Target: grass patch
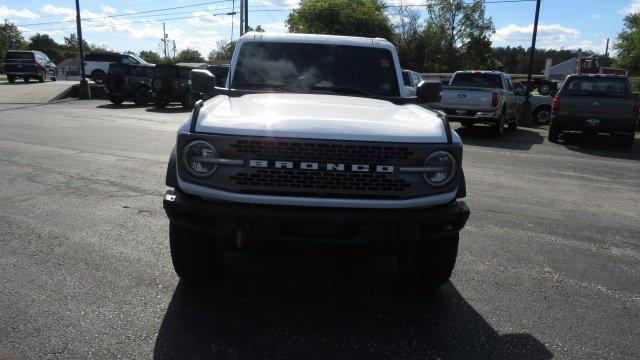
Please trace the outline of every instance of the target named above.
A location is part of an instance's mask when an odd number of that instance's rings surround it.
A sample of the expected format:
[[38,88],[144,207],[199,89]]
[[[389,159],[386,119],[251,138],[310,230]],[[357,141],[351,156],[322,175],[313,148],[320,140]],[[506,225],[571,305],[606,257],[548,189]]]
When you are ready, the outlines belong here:
[[5,75],[0,75],[0,81],[7,81],[7,79]]

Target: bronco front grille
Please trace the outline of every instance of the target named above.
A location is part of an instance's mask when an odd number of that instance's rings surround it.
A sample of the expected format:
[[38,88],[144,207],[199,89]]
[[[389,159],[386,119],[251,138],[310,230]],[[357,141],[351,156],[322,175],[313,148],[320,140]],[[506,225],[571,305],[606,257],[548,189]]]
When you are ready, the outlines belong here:
[[293,161],[301,160],[306,161],[333,162],[366,163],[376,163],[389,162],[395,160],[406,160],[415,153],[407,147],[399,146],[383,146],[330,143],[326,143],[266,140],[238,140],[229,146],[238,153],[245,156],[250,155],[256,158],[265,159],[287,159]]

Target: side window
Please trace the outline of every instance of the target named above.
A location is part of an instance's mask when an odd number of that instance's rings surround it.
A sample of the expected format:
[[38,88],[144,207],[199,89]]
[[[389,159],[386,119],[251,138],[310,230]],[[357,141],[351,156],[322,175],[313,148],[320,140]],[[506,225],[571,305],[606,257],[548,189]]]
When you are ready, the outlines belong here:
[[504,78],[507,90],[512,91],[513,91],[513,86],[511,82],[510,78],[505,76]]
[[132,57],[128,55],[123,55],[122,59],[122,63],[126,64],[131,65],[137,64],[137,61]]

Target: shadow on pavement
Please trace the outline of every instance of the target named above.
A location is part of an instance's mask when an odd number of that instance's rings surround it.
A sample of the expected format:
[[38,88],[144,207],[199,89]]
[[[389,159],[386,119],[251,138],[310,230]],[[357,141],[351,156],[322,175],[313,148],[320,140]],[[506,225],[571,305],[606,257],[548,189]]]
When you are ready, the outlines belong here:
[[486,125],[475,125],[471,127],[460,127],[455,129],[462,139],[465,144],[487,147],[492,147],[519,150],[530,150],[534,145],[543,143],[545,138],[537,131],[519,127],[514,133],[505,128],[503,136],[497,137],[493,135],[493,127]]
[[619,140],[613,136],[597,134],[588,134],[584,135],[579,133],[565,133],[560,136],[560,143],[570,150],[586,154],[595,156],[634,160],[640,160],[640,152],[636,151],[640,148],[640,140],[636,136],[632,149],[621,149],[619,146]]
[[226,258],[226,276],[220,284],[194,288],[179,281],[156,338],[154,359],[198,358],[214,358],[373,359],[450,358],[469,359],[550,359],[553,355],[542,343],[528,333],[499,335],[462,296],[451,283],[431,292],[412,290],[397,279],[395,261],[380,259],[274,256],[266,257],[253,254],[234,254]]
[[175,106],[173,106],[159,107],[153,106],[146,109],[146,111],[150,112],[163,113],[188,113],[192,112],[192,110],[186,109],[179,105]]
[[106,104],[102,104],[97,106],[97,108],[106,109],[124,109],[141,108],[145,106],[139,106],[133,103],[126,103],[118,104],[108,103]]

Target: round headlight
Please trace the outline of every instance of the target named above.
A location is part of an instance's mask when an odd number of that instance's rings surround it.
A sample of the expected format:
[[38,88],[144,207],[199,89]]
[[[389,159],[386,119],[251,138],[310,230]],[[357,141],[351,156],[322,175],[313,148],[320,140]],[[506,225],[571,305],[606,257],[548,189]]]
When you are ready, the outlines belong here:
[[449,183],[456,173],[456,160],[454,156],[448,152],[444,151],[436,151],[428,156],[425,162],[425,168],[432,168],[424,173],[424,177],[427,183],[436,187],[440,187]]
[[190,143],[182,150],[182,158],[184,166],[191,175],[198,177],[204,177],[212,175],[217,170],[217,164],[207,160],[217,159],[217,151],[209,142],[198,140]]

